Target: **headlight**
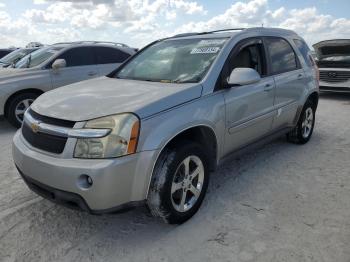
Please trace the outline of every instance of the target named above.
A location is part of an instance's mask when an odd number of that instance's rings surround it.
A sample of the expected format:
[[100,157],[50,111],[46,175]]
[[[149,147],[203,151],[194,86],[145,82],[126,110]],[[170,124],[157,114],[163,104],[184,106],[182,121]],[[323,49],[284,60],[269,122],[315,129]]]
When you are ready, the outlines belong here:
[[140,125],[139,119],[134,115],[129,113],[105,117],[88,121],[83,128],[90,129],[110,129],[111,131],[107,136],[100,138],[81,138],[77,139],[74,155],[75,158],[93,158],[97,159],[106,158],[113,158],[135,153],[137,145],[139,133]]

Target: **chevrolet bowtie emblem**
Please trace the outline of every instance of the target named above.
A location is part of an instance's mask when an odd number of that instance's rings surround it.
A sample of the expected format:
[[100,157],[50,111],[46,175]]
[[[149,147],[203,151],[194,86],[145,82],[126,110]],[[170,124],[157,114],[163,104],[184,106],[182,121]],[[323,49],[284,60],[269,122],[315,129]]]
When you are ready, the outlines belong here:
[[31,123],[31,128],[34,133],[38,133],[40,128],[39,123]]

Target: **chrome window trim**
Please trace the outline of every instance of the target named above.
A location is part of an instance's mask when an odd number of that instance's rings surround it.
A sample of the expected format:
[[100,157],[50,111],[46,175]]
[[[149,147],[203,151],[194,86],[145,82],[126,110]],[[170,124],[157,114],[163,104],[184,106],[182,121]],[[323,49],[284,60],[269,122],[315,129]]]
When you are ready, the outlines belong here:
[[24,116],[24,123],[22,124],[26,124],[34,131],[32,132],[41,133],[57,136],[67,138],[99,138],[107,136],[111,131],[111,129],[95,129],[75,128],[77,129],[62,127],[58,126],[44,123],[37,120],[30,115],[27,110]]

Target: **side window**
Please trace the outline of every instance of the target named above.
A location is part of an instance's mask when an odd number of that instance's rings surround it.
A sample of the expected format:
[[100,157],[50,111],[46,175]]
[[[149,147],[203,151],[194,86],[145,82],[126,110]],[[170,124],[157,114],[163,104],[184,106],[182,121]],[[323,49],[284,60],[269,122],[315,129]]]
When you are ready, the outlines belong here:
[[298,49],[302,55],[307,65],[310,67],[314,65],[313,59],[311,55],[310,50],[306,43],[302,40],[298,39],[294,39],[294,42]]
[[298,64],[297,60],[298,61],[294,51],[290,44],[285,40],[280,38],[266,38],[265,43],[266,43],[270,58],[271,62],[271,68],[272,74],[276,74],[295,70],[299,68]]
[[227,79],[231,73],[233,69],[238,68],[250,68],[254,69],[263,77],[267,75],[265,54],[264,50],[264,46],[260,40],[250,40],[251,44],[245,42],[246,45],[240,45],[241,49],[235,55],[235,50],[229,57],[226,61],[221,73],[216,84],[216,89],[218,90],[227,87]]
[[114,48],[104,47],[97,47],[93,49],[95,49],[97,60],[97,64],[103,64],[120,63],[124,62],[130,55],[120,50]]
[[242,67],[245,68],[250,68],[254,69],[262,76],[266,75],[265,65],[263,55],[263,45],[259,43],[260,44],[255,44],[249,45],[240,50],[238,54],[230,58],[229,59],[228,64],[229,62],[229,73],[231,73],[233,69]]
[[55,59],[65,59],[67,64],[67,67],[82,66],[91,65],[95,64],[94,57],[94,55],[91,48],[89,47],[76,47],[78,48],[73,48],[65,52]]

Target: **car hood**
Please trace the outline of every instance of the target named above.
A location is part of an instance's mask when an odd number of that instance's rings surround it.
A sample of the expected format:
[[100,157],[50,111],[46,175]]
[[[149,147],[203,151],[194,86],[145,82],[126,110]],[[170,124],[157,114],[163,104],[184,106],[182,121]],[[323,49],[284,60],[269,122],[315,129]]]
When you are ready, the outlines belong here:
[[43,115],[55,118],[74,121],[83,121],[109,115],[127,112],[132,112],[137,114],[140,118],[144,118],[197,98],[201,96],[202,88],[201,84],[179,84],[161,83],[100,77],[66,86],[54,90],[43,94],[32,104],[31,108],[36,112]]
[[328,57],[341,56],[350,56],[350,39],[343,39],[337,40],[329,40],[320,42],[313,45],[314,48],[316,52],[318,58],[320,59]]

